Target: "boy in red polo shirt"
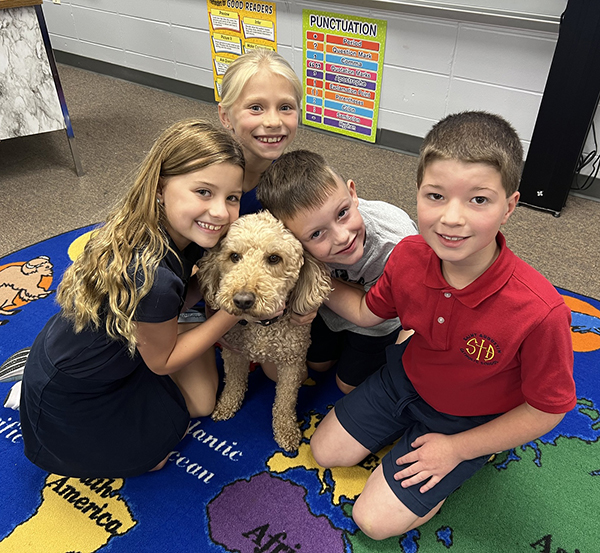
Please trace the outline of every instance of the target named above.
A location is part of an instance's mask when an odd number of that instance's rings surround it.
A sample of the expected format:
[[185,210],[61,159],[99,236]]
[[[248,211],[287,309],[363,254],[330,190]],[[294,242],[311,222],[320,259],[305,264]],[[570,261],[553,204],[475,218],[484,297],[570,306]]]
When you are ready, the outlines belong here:
[[369,454],[400,438],[369,478],[352,511],[355,522],[369,536],[378,540],[402,534],[430,520],[448,496],[486,463],[492,453],[517,447],[550,432],[576,404],[569,309],[549,281],[509,251],[499,230],[516,208],[523,150],[515,130],[502,117],[482,112],[465,112],[446,117],[432,128],[422,144],[417,177],[417,209],[420,235],[406,237],[395,247],[378,282],[366,293],[338,282],[326,305],[356,325],[371,326],[391,317],[399,317],[404,328],[414,330],[414,336],[402,344],[387,348],[387,364],[347,396],[339,400],[317,428],[310,443],[315,460],[324,467],[353,466]]

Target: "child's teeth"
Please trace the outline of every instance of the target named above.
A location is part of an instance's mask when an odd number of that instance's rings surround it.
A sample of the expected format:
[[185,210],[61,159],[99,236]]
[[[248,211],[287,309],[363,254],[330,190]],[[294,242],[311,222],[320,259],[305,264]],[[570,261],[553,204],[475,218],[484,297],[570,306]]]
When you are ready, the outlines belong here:
[[216,225],[218,226],[208,224],[206,223],[200,222],[199,225],[206,229],[214,231],[214,230],[218,230],[223,226],[221,225]]

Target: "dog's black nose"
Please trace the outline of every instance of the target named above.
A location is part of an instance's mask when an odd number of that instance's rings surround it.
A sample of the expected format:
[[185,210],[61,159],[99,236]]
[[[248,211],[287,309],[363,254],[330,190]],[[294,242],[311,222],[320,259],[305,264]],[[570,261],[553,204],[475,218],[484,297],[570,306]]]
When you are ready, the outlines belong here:
[[254,305],[256,299],[254,294],[246,291],[242,291],[235,294],[233,298],[233,301],[236,307],[243,310],[246,310],[250,308]]

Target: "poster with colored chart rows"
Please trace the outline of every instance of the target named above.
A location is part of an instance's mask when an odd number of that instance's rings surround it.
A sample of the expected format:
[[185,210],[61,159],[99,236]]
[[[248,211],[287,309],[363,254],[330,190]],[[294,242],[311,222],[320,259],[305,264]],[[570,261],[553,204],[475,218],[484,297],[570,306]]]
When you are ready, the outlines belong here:
[[387,25],[386,21],[303,9],[304,64],[303,68],[304,96],[303,124],[375,143],[379,106]]

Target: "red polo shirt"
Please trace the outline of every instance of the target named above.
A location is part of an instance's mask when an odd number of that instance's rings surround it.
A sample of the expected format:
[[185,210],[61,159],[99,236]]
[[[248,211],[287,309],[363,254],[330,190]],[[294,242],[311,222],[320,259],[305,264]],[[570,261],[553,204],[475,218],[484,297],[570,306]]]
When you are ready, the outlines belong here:
[[458,290],[448,285],[442,274],[440,260],[420,235],[405,237],[395,248],[389,258],[382,276],[366,295],[367,305],[373,313],[382,318],[400,317],[404,328],[416,330],[402,358],[406,373],[421,397],[438,411],[456,416],[471,416],[504,413],[525,402],[542,411],[550,413],[565,413],[576,405],[575,385],[573,378],[573,352],[570,331],[571,312],[556,290],[546,279],[507,248],[502,233],[497,233],[500,255],[490,268],[466,288]]

